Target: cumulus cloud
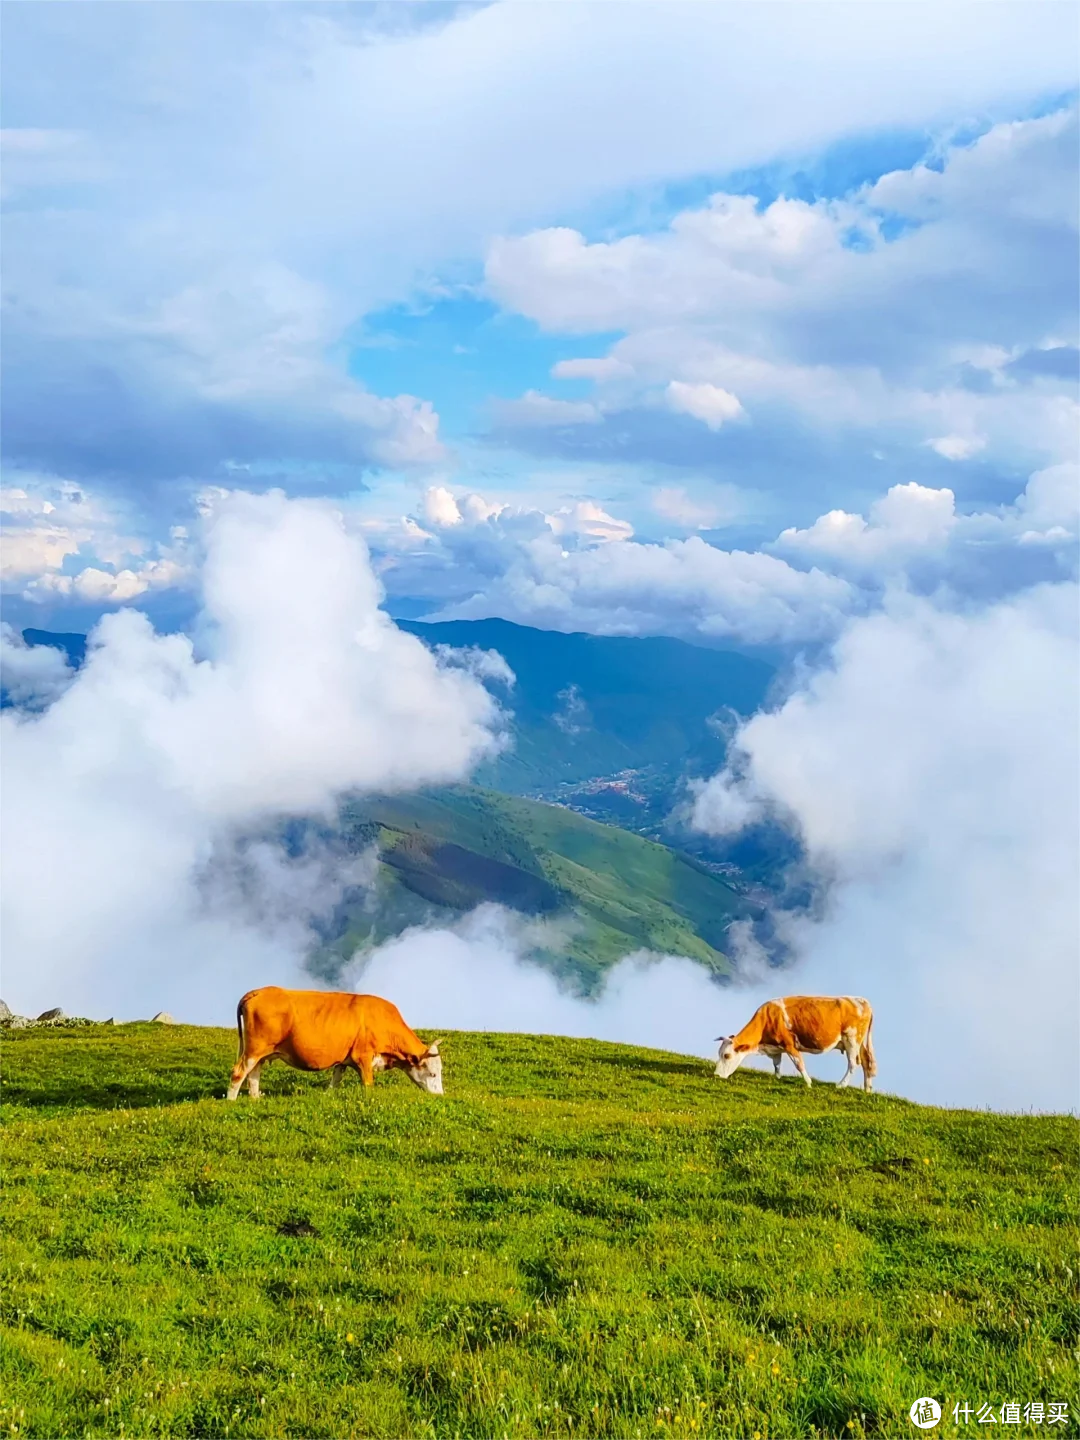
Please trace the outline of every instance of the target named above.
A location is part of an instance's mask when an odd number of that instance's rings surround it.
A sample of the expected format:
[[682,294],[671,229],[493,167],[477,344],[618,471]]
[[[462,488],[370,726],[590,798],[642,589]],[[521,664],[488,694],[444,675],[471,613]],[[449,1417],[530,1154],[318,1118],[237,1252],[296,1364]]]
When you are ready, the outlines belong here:
[[73,675],[64,652],[51,646],[26,644],[18,633],[6,622],[0,622],[0,688],[10,703],[23,708],[35,709],[50,703],[66,688]]
[[735,487],[711,484],[705,493],[690,494],[684,486],[660,486],[651,497],[652,509],[666,521],[687,529],[709,529],[733,520],[741,514],[742,504],[741,499]]
[[743,407],[735,396],[715,385],[707,383],[692,384],[674,379],[667,386],[666,394],[669,407],[676,412],[689,415],[703,422],[711,430],[718,430],[725,423],[743,416]]
[[76,483],[51,476],[15,473],[19,483],[0,487],[0,518],[5,536],[0,557],[0,583],[6,593],[16,592],[32,602],[81,601],[99,605],[124,603],[150,591],[186,586],[192,578],[186,548],[187,532],[181,527],[172,527],[168,542],[155,541],[138,532],[140,526],[131,523],[124,508],[107,502]]
[[488,290],[500,303],[556,333],[625,332],[605,357],[561,367],[567,376],[594,380],[594,404],[624,430],[627,410],[666,407],[694,416],[716,432],[746,411],[755,418],[756,444],[767,452],[774,433],[795,425],[817,435],[844,436],[861,456],[884,438],[917,454],[968,464],[976,457],[1033,468],[1073,456],[1078,412],[1073,362],[1024,363],[1022,358],[1068,352],[1077,321],[1076,110],[1070,107],[1036,119],[998,124],[971,142],[948,145],[934,162],[891,173],[838,199],[801,200],[782,195],[765,205],[752,195],[717,193],[703,207],[677,213],[666,230],[595,241],[563,226],[498,238],[489,249],[486,271]]
[[[1061,7],[941,7],[929,53],[923,27],[902,9],[823,21],[821,12],[793,10],[779,46],[770,15],[683,4],[623,13],[601,7],[491,5],[453,10],[389,7],[363,15],[348,7],[121,7],[106,16],[23,7],[8,24],[5,47],[5,180],[18,202],[5,219],[4,444],[9,459],[140,489],[144,480],[202,478],[229,462],[355,467],[426,462],[440,453],[435,414],[421,397],[373,395],[351,376],[343,354],[351,328],[368,311],[411,295],[420,281],[474,260],[489,236],[544,224],[625,187],[654,186],[659,177],[728,172],[865,130],[936,123],[1062,91],[1076,82],[1072,38]],[[769,252],[781,257],[805,215],[775,211]],[[549,103],[554,76],[564,101],[556,114]]]
[[78,600],[96,605],[123,604],[157,588],[167,589],[186,583],[190,576],[187,567],[171,559],[159,559],[144,563],[135,568],[125,567],[116,571],[107,571],[95,566],[86,566],[74,576],[47,572],[37,577],[23,592],[27,599],[45,601],[58,598]]
[[31,1013],[53,1003],[94,1014],[174,1008],[194,1018],[222,1017],[245,985],[297,976],[300,959],[293,934],[254,929],[240,910],[205,903],[207,868],[225,873],[239,843],[281,815],[328,814],[344,790],[404,788],[459,779],[500,745],[500,712],[483,685],[461,668],[444,666],[417,638],[398,630],[379,608],[381,594],[361,543],[345,532],[340,517],[322,504],[273,495],[231,497],[211,514],[202,577],[204,658],[198,658],[188,637],[157,635],[143,615],[129,610],[105,617],[92,634],[86,664],[48,708],[35,715],[6,710],[0,718],[4,816],[2,928],[6,999]]
[[[992,511],[958,512],[953,490],[910,483],[895,486],[869,508],[869,518],[838,509],[820,517],[808,529],[788,528],[768,547],[770,551],[859,577],[861,584],[873,591],[902,579],[925,590],[943,584],[960,593],[1005,593],[1031,584],[1033,580],[1075,573],[1080,522],[1080,468],[1071,462],[1034,473],[1015,504]],[[1029,562],[1032,550],[1042,551],[1046,564],[1042,577],[1032,573]]]
[[[409,931],[360,960],[352,972],[353,983],[388,997],[419,1027],[440,1027],[579,1036],[661,1048],[690,1055],[708,1056],[711,1026],[724,1007],[724,995],[701,966],[687,959],[641,952],[627,957],[611,970],[596,1000],[580,1000],[562,990],[550,973],[534,962],[535,953],[549,940],[544,928],[494,906],[482,906],[454,926]],[[452,1052],[446,1048],[448,1087],[452,1084]]]
[[560,536],[573,535],[582,536],[594,541],[619,541],[628,539],[634,534],[633,527],[629,522],[611,515],[595,502],[586,500],[577,502],[570,506],[559,508],[545,518],[553,533]]
[[[666,633],[684,638],[794,644],[832,639],[853,615],[875,611],[895,587],[929,595],[943,591],[978,602],[1018,592],[1036,582],[1076,576],[1078,558],[1080,475],[1074,462],[1034,472],[1015,504],[984,510],[961,510],[952,489],[907,482],[892,487],[863,513],[831,510],[806,528],[790,527],[759,550],[726,549],[697,535],[658,543],[634,538],[632,525],[589,501],[557,508],[546,514],[471,495],[457,498],[446,488],[427,494],[423,528],[410,519],[371,532],[379,564],[397,592],[426,598],[432,618],[505,618],[546,628],[613,634]],[[693,497],[680,487],[660,487],[651,500],[656,513],[685,530],[703,529],[737,516],[739,499],[723,486],[700,487]]]
[[801,966],[785,981],[788,991],[865,994],[876,1007],[875,1031],[884,1087],[930,1102],[1011,1108],[1076,1108],[1078,1097],[1074,1052],[1078,1023],[1078,757],[1077,586],[1063,583],[1035,587],[1016,597],[971,611],[952,611],[909,597],[895,599],[884,612],[852,621],[837,641],[830,663],[806,677],[779,709],[749,719],[733,740],[733,763],[697,795],[696,822],[705,831],[728,834],[768,813],[796,829],[816,870],[831,886],[824,912],[780,921]]
[[927,440],[927,445],[943,458],[953,461],[967,460],[984,448],[986,443],[981,436],[948,435]]
[[955,496],[949,488],[933,489],[914,483],[894,487],[871,507],[869,522],[861,515],[835,510],[820,517],[807,529],[790,528],[782,532],[775,544],[778,550],[809,555],[819,560],[826,557],[842,563],[851,561],[878,566],[884,561],[922,556],[945,545],[956,526]]
[[525,540],[515,547],[504,570],[472,598],[445,607],[439,618],[477,618],[494,615],[543,628],[614,635],[660,633],[693,638],[737,637],[751,642],[796,641],[829,637],[858,597],[847,581],[814,568],[799,571],[778,558],[757,552],[727,551],[711,546],[697,536],[656,545],[631,541],[566,551],[551,535]]

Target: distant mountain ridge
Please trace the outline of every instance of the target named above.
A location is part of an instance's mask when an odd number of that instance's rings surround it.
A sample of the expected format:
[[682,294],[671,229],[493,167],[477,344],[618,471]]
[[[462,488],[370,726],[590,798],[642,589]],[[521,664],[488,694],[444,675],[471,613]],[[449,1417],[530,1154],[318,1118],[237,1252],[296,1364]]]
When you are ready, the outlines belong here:
[[[513,712],[514,749],[481,767],[473,778],[483,786],[521,795],[553,792],[558,787],[634,770],[650,770],[668,782],[686,773],[709,774],[724,761],[725,738],[710,720],[718,715],[746,717],[761,707],[776,672],[765,662],[735,652],[707,649],[665,637],[608,637],[538,630],[499,619],[438,622],[397,621],[398,626],[432,646],[498,651],[515,675],[513,687],[491,686],[507,710]],[[63,650],[75,667],[85,659],[86,636],[27,629],[22,632],[27,644],[45,644]]]
[[87,635],[79,633],[60,633],[31,628],[22,630],[22,637],[27,645],[47,645],[64,651],[70,664],[77,668],[84,662],[87,645]]
[[735,652],[706,649],[664,637],[610,637],[536,630],[499,619],[432,623],[397,622],[431,645],[494,650],[505,658],[517,680],[504,699],[514,718],[514,750],[481,768],[475,778],[479,784],[517,794],[530,794],[563,784],[650,767],[706,773],[722,762],[726,745],[709,718],[726,711],[746,717],[761,707],[776,672],[764,662]]

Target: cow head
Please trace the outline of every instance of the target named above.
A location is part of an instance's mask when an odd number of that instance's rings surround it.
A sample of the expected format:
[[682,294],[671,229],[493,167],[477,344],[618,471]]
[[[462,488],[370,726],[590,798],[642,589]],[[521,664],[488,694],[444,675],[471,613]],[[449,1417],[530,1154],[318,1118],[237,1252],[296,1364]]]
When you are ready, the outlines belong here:
[[404,1067],[409,1077],[417,1086],[431,1094],[443,1095],[442,1064],[438,1041],[432,1043],[422,1055],[413,1058],[405,1063]]
[[717,1037],[720,1047],[714,1073],[715,1077],[726,1078],[732,1075],[745,1058],[748,1051],[744,1049],[736,1049],[733,1037]]

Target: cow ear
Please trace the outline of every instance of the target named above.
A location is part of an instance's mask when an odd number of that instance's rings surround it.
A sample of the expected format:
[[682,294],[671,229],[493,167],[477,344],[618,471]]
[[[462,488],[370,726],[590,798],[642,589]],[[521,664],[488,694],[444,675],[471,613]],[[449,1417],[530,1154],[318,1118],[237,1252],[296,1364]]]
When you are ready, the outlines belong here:
[[441,1041],[437,1040],[432,1042],[428,1048],[426,1054],[430,1056],[439,1056],[439,1047]]

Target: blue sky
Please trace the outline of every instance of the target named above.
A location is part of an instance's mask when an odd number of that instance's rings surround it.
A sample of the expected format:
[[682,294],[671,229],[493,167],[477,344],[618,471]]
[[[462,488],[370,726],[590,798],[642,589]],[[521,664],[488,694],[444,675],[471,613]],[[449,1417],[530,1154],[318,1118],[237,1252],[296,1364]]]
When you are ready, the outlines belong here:
[[[272,488],[334,499],[370,545],[392,607],[557,616],[536,598],[554,587],[566,601],[565,623],[598,624],[548,565],[617,568],[598,552],[620,544],[620,570],[644,576],[662,544],[773,556],[783,531],[807,531],[832,511],[866,518],[895,486],[927,510],[947,490],[954,515],[1021,524],[1029,477],[1073,460],[1076,413],[1075,11],[1068,4],[785,6],[705,5],[108,6],[12,8],[4,48],[3,602],[13,623],[82,624],[123,602],[182,617],[197,604],[200,525],[223,490]],[[1060,544],[996,549],[990,585],[1061,573]],[[787,547],[781,581],[842,562]],[[1044,531],[1072,535],[1070,516],[1053,513]],[[654,612],[627,599],[628,627]]]
[[[494,399],[511,399],[531,388],[549,388],[552,393],[568,399],[581,398],[590,387],[582,380],[553,380],[550,371],[557,362],[579,353],[580,341],[544,334],[533,321],[503,312],[493,302],[475,294],[463,293],[444,298],[420,299],[373,312],[362,321],[360,335],[349,345],[348,372],[378,394],[419,393],[433,401],[439,413],[442,433],[461,441],[490,429],[489,403]],[[599,354],[618,338],[617,331],[593,337]]]

